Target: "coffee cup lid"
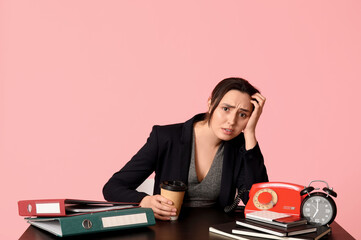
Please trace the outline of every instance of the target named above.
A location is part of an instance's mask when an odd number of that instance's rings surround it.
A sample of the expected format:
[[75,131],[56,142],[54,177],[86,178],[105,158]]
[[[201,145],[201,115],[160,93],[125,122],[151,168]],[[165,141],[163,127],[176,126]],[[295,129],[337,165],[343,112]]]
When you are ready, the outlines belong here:
[[181,181],[174,180],[172,181],[163,181],[160,185],[161,188],[172,191],[186,191],[187,189],[187,185]]

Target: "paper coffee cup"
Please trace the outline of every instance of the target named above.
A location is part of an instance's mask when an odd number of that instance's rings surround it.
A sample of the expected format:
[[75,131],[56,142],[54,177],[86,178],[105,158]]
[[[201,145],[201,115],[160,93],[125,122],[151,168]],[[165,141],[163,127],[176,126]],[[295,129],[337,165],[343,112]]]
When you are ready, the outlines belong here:
[[170,219],[173,220],[177,220],[180,212],[183,201],[184,195],[187,188],[186,184],[181,181],[164,181],[160,184],[161,190],[161,195],[170,200],[174,203],[174,207],[177,209],[176,216],[171,216]]

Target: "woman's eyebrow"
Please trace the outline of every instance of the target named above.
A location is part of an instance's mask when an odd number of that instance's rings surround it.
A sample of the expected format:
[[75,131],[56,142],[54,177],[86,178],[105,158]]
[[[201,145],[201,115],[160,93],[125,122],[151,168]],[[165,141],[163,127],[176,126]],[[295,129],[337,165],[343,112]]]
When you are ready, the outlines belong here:
[[[237,108],[234,106],[226,103],[222,103],[223,106],[230,108]],[[239,108],[238,110],[246,112],[250,112],[250,110],[242,108]]]

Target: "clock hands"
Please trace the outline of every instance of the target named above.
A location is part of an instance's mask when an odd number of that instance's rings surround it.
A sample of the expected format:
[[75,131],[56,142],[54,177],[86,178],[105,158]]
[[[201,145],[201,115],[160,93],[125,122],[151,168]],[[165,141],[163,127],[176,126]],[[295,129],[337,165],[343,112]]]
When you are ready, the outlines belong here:
[[[317,207],[315,207],[316,211],[312,218],[314,218],[317,214],[319,210],[319,199],[316,199],[317,206],[316,204]],[[313,205],[312,205],[313,207],[315,206]]]

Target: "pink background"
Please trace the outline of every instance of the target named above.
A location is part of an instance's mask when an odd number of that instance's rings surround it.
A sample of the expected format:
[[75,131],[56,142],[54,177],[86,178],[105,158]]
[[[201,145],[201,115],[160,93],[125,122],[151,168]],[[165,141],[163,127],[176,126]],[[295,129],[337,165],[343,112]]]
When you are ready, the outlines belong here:
[[359,223],[361,195],[359,190],[361,122],[359,100],[361,69],[361,2],[356,0],[334,1],[329,0],[313,1],[165,1],[94,1],[84,0],[60,1],[36,0],[22,1],[0,0],[0,154],[1,214],[1,239],[17,239],[29,225],[17,214],[17,201],[22,199],[45,198],[77,198],[102,200],[102,187],[111,175],[123,166],[144,143],[153,125],[183,122],[195,114],[206,110],[208,96],[217,82],[229,76],[245,77],[258,87],[267,98],[267,104],[258,128],[258,138],[266,160],[270,181],[284,181],[305,185],[316,179],[326,180],[339,195],[336,200],[338,211],[337,221],[356,238],[361,238]]

